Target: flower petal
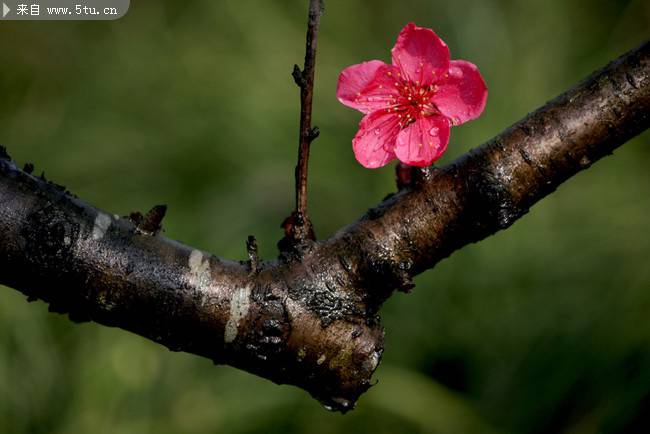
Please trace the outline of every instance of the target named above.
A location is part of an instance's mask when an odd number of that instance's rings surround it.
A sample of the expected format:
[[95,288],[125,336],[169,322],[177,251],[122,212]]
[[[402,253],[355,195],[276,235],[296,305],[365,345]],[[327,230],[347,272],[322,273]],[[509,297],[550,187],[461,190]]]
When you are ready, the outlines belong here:
[[434,115],[420,118],[404,129],[400,131],[397,137],[395,152],[398,159],[404,163],[413,166],[424,167],[428,166],[441,157],[447,147],[450,129],[449,120],[443,116]]
[[360,164],[367,168],[377,168],[385,165],[396,158],[393,150],[395,146],[395,142],[399,129],[398,123],[400,119],[394,114],[390,114],[380,111],[376,111],[365,116],[361,121],[359,125],[359,130],[352,141],[354,153],[356,158]]
[[340,102],[347,106],[358,110],[366,114],[394,105],[395,101],[399,94],[394,76],[395,68],[380,61],[374,60],[348,67],[342,71],[339,77],[337,88],[337,96]]
[[487,87],[477,67],[472,63],[462,60],[455,60],[450,63],[448,77],[443,79],[436,83],[438,89],[431,100],[436,105],[440,112],[451,119],[453,125],[458,125],[478,117],[484,109],[488,94]]
[[393,65],[399,68],[405,79],[414,83],[425,85],[431,84],[448,70],[450,59],[449,49],[445,43],[430,29],[417,26],[410,22],[401,31],[391,52]]

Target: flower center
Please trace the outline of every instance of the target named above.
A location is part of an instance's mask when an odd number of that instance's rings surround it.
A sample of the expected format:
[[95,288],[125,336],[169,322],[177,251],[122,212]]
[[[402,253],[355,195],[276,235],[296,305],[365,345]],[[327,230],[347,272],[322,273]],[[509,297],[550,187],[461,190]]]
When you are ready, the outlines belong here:
[[400,83],[396,83],[400,95],[397,99],[397,105],[395,109],[401,121],[397,124],[402,128],[405,128],[420,118],[433,115],[440,113],[436,106],[430,100],[439,88],[435,85],[421,85],[417,82],[415,83],[403,81]]

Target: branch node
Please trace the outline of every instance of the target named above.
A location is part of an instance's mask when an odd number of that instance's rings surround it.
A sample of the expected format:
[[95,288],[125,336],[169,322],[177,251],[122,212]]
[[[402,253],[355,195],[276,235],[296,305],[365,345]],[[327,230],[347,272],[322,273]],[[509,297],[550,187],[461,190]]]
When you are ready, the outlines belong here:
[[318,137],[319,137],[320,133],[319,127],[318,126],[314,126],[309,130],[308,135],[307,137],[310,143]]
[[156,205],[149,210],[144,216],[139,212],[131,212],[128,218],[135,226],[137,232],[144,235],[154,236],[162,230],[162,221],[166,215],[167,205]]
[[398,291],[406,293],[410,293],[416,286],[413,281],[411,276],[407,272],[402,272],[399,276],[399,280],[397,286]]
[[303,213],[299,211],[297,211],[294,216],[294,222],[296,226],[303,226],[305,223],[305,217]]
[[258,249],[257,241],[254,235],[249,235],[247,239],[246,244],[249,260],[250,274],[257,274],[259,266],[259,262]]
[[305,85],[305,79],[303,73],[300,68],[297,64],[294,64],[292,75],[293,78],[295,83],[302,89]]
[[7,152],[6,148],[4,146],[0,146],[0,160],[11,160],[11,158]]
[[313,244],[316,239],[315,232],[310,220],[302,213],[295,211],[282,222],[281,226],[284,230],[285,235],[277,244],[281,253],[295,254]]
[[414,182],[414,178],[413,167],[412,167],[401,162],[398,162],[395,167],[395,172],[396,184],[399,191],[412,187]]
[[426,167],[412,167],[413,180],[412,181],[414,186],[422,185],[430,182],[437,174],[441,173],[440,169],[434,165]]

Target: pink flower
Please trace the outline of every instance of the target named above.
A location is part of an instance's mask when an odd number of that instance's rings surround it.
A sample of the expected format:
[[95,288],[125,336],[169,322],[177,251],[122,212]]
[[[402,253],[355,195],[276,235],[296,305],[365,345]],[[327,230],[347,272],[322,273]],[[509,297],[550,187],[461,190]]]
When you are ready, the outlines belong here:
[[365,114],[359,125],[359,130],[352,141],[355,158],[366,168],[377,168],[385,165],[396,158],[407,165],[423,167],[430,165],[442,156],[447,147],[451,125],[458,125],[478,117],[485,107],[487,96],[487,87],[477,67],[472,63],[462,60],[450,60],[449,48],[432,30],[409,23],[402,29],[392,50],[392,65],[374,60],[351,66],[342,71],[338,79],[337,96],[340,102]]

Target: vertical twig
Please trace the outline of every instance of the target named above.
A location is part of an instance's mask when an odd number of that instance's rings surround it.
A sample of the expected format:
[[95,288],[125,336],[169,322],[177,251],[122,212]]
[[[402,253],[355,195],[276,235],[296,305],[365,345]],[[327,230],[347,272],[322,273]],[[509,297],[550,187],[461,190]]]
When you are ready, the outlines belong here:
[[321,15],[323,10],[323,0],[309,0],[308,27],[306,41],[306,51],[303,71],[295,64],[292,75],[296,83],[301,88],[300,97],[301,104],[298,161],[295,172],[296,186],[296,207],[293,218],[292,233],[293,239],[302,240],[309,237],[313,230],[311,230],[311,223],[307,213],[307,185],[310,144],[319,134],[318,127],[311,127],[313,90],[315,70],[315,61],[317,46],[317,38]]

